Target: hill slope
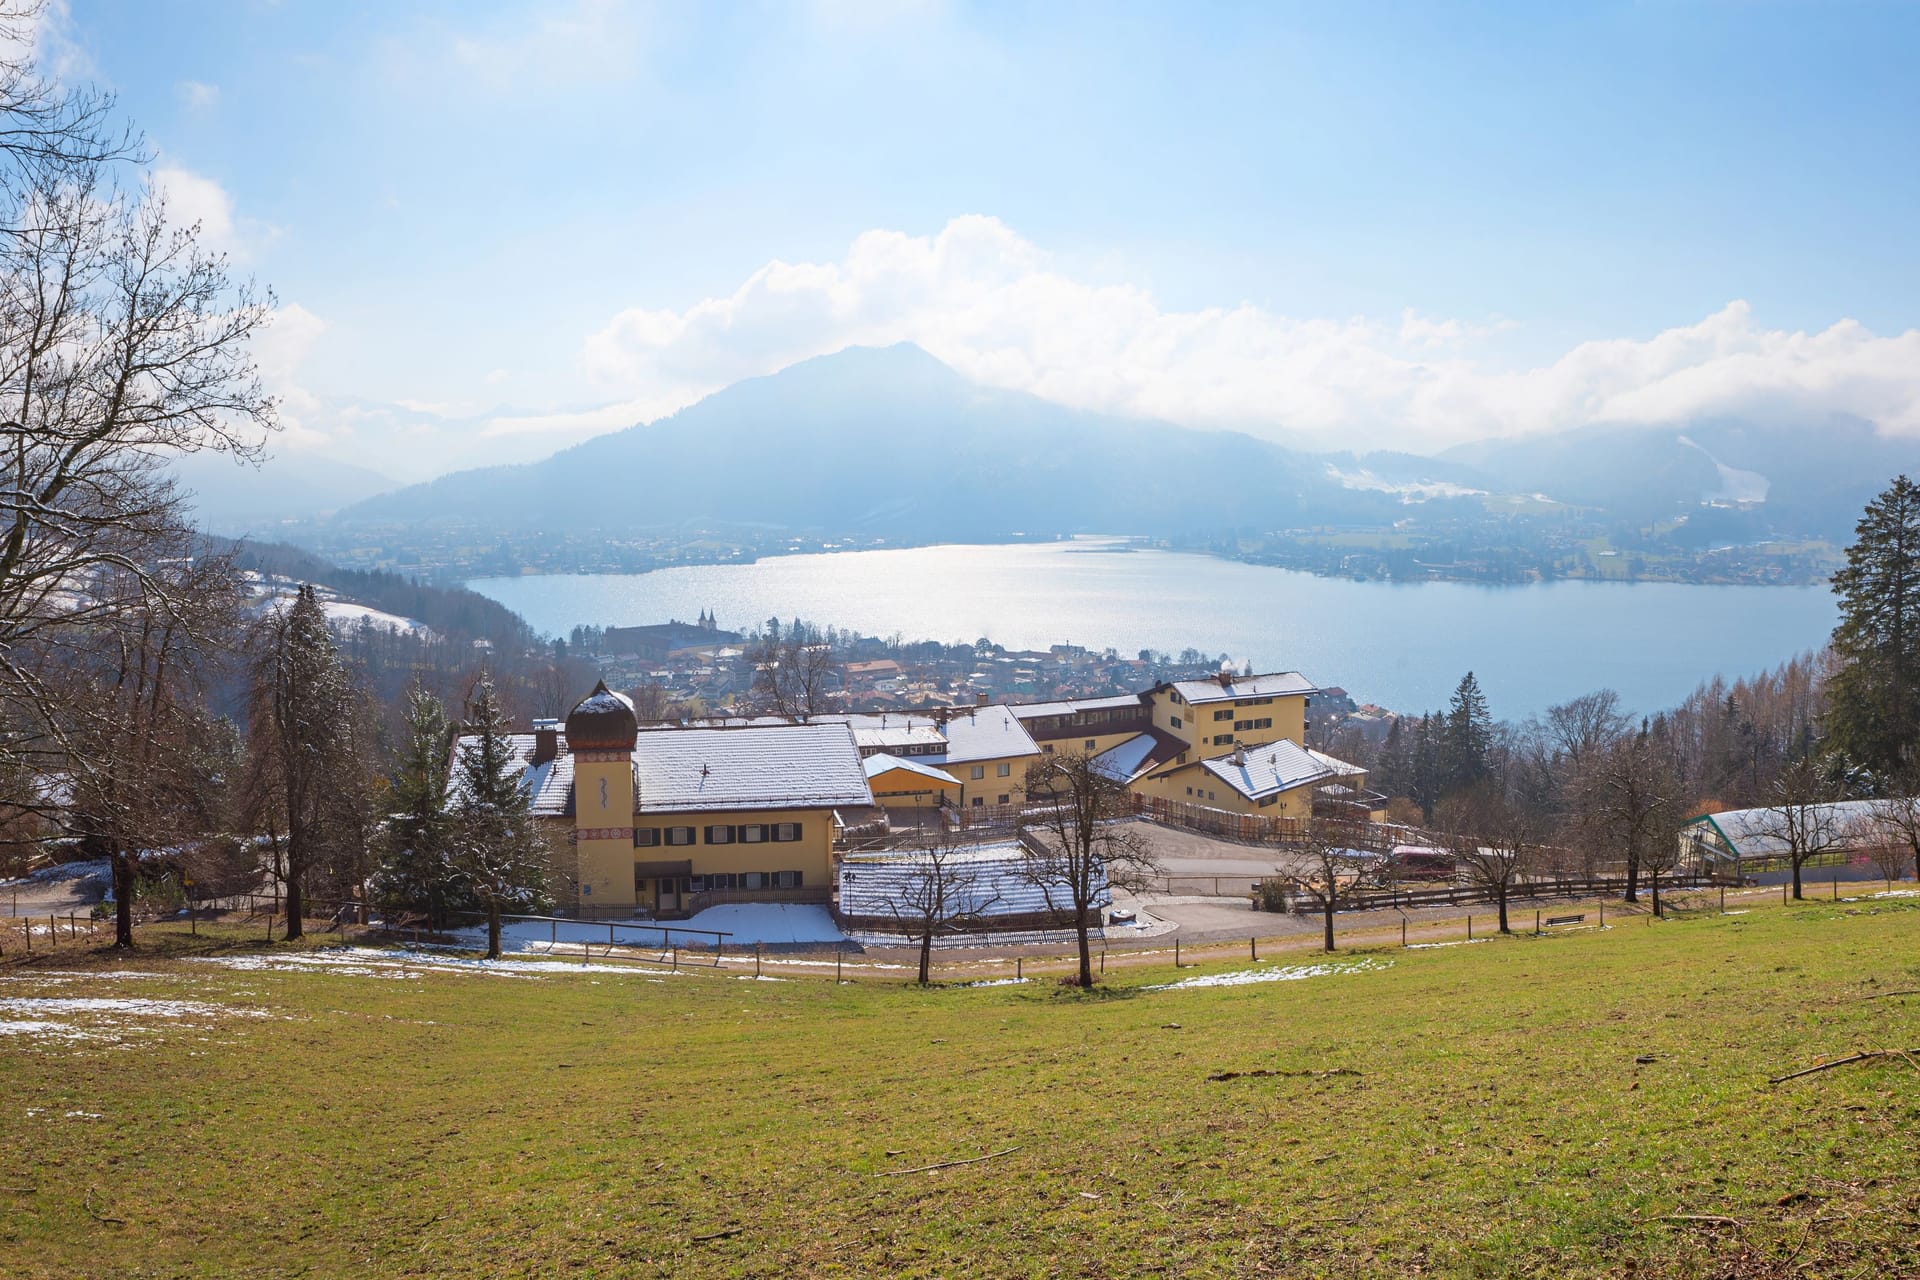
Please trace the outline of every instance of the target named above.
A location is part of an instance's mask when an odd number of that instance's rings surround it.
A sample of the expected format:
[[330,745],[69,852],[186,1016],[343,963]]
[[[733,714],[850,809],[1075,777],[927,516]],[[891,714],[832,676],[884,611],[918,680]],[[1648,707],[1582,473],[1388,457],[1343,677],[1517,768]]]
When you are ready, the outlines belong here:
[[1070,409],[1025,393],[979,387],[911,344],[881,349],[854,348],[734,385],[670,417],[591,440],[536,464],[461,472],[361,503],[343,514],[343,521],[466,521],[551,529],[657,527],[697,521],[843,530],[869,528],[899,537],[990,537],[1032,530],[1166,533],[1388,511],[1398,498],[1342,488],[1319,459],[1237,433],[1194,431],[1169,424]]

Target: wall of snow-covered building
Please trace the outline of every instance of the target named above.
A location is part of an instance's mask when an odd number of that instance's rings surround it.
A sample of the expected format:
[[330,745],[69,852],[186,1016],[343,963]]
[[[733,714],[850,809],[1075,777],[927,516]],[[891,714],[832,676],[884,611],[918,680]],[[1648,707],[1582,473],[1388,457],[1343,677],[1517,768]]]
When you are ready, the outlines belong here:
[[[1021,844],[1007,841],[984,845],[956,847],[941,854],[939,875],[946,880],[946,916],[963,916],[946,925],[948,931],[971,932],[1010,931],[1070,927],[1074,919],[1072,895],[1064,879],[1038,880]],[[854,854],[843,858],[838,869],[836,917],[844,929],[861,932],[903,932],[903,926],[923,917],[936,888],[933,856],[923,851]],[[1102,873],[1093,896],[1093,924],[1111,903],[1111,892]]]

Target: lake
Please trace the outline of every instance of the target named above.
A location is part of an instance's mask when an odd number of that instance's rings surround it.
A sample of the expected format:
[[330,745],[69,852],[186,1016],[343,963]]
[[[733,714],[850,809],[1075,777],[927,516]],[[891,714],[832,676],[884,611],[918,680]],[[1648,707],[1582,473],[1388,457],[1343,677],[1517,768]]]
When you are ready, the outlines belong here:
[[1613,687],[1636,712],[1671,707],[1715,672],[1734,677],[1764,670],[1827,640],[1838,613],[1828,588],[1565,581],[1521,586],[1359,582],[1182,553],[1114,549],[1121,544],[1080,539],[1069,543],[935,547],[775,557],[748,564],[688,566],[630,575],[547,575],[478,579],[466,585],[511,607],[541,632],[564,635],[576,624],[629,625],[691,618],[710,608],[723,628],[743,630],[774,615],[885,636],[970,642],[982,636],[1013,649],[1072,643],[1133,653],[1148,647],[1175,653],[1189,646],[1268,669],[1298,669],[1314,681],[1402,711],[1441,707],[1464,672],[1474,669],[1497,717],[1521,718],[1594,688]]

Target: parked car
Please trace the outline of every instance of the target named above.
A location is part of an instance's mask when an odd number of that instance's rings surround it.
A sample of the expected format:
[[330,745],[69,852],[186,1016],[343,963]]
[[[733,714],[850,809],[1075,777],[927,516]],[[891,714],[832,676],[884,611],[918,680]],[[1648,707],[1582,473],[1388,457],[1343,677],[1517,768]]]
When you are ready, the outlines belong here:
[[1425,846],[1395,845],[1390,856],[1390,874],[1398,881],[1421,881],[1452,882],[1457,874],[1455,859],[1446,851]]

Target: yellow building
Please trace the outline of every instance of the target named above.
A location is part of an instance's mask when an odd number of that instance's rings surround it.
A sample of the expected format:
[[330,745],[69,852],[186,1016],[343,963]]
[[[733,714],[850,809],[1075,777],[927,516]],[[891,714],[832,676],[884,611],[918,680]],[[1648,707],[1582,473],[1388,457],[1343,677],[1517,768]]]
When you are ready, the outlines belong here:
[[[1083,754],[1094,758],[1095,767],[1115,779],[1141,784],[1189,764],[1283,741],[1304,746],[1307,708],[1317,688],[1296,671],[1239,677],[1225,671],[1212,679],[1169,682],[1134,695],[1019,705],[1008,708],[1026,726],[1044,754]],[[1162,796],[1164,786],[1135,785],[1137,794]]]
[[1150,724],[1185,741],[1196,759],[1227,754],[1237,746],[1251,747],[1284,740],[1304,745],[1307,707],[1317,689],[1296,671],[1241,677],[1224,672],[1212,679],[1176,681],[1154,687],[1141,696],[1150,708]]
[[1335,783],[1357,791],[1367,774],[1367,770],[1287,740],[1259,746],[1238,748],[1226,756],[1170,765],[1133,779],[1132,791],[1151,802],[1190,805],[1251,816],[1311,818],[1315,794],[1320,787]]
[[851,727],[863,757],[884,754],[940,770],[959,784],[958,794],[947,794],[947,804],[969,809],[1016,807],[1026,804],[1026,773],[1044,754],[1011,708],[1001,704],[942,708],[931,714],[848,714],[825,718]]
[[880,753],[867,757],[863,762],[866,776],[876,802],[891,812],[932,809],[944,804],[955,805],[961,802],[962,784],[948,773],[917,760]]
[[561,909],[592,916],[685,915],[723,901],[827,902],[831,895],[833,847],[841,810],[871,807],[873,800],[851,732],[842,723],[639,731],[631,703],[602,684],[570,713],[563,730],[550,720],[514,740],[528,761],[524,779],[533,811],[546,827],[555,864],[555,896]]

